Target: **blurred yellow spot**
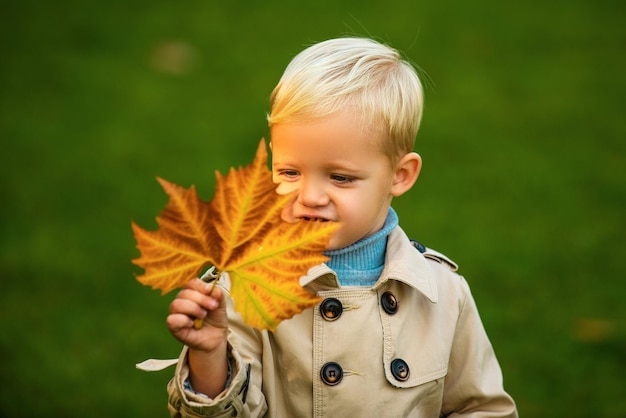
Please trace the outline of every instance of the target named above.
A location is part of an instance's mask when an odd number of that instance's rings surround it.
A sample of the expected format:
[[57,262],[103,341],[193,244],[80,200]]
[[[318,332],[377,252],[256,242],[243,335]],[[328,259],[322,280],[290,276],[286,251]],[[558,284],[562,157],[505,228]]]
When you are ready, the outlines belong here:
[[189,73],[195,66],[197,59],[197,52],[190,44],[178,41],[164,41],[156,46],[150,58],[151,67],[157,71],[174,75],[183,75]]
[[607,340],[613,334],[613,325],[611,321],[605,319],[593,318],[579,318],[576,322],[574,328],[574,335],[577,340],[588,342],[599,342]]

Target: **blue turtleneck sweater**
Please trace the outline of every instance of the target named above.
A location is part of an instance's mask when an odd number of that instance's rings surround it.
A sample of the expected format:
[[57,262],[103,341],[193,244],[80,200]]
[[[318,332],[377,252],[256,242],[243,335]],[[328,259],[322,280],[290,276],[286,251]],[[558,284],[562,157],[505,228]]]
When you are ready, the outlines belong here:
[[390,207],[383,227],[377,232],[346,247],[340,249],[328,251],[323,253],[331,259],[326,262],[327,266],[337,274],[339,284],[343,286],[373,286],[382,272],[385,260],[385,255],[388,234],[398,225],[398,218],[396,212]]

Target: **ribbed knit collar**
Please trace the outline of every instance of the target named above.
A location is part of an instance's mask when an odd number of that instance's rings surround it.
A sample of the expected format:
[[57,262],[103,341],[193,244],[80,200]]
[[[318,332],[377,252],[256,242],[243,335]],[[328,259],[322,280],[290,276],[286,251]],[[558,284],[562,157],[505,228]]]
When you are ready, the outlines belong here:
[[383,227],[377,232],[346,247],[339,249],[325,252],[326,256],[330,257],[330,260],[326,262],[326,265],[337,274],[340,285],[345,286],[370,286],[374,285],[382,272],[385,260],[385,254],[388,234],[398,225],[398,218],[396,212],[390,207]]

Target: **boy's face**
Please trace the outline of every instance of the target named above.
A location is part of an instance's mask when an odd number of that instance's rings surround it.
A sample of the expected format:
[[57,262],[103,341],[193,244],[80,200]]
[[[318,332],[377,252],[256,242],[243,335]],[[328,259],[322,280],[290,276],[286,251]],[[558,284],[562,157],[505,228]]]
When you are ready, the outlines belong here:
[[380,230],[384,223],[392,197],[397,194],[394,189],[395,170],[380,148],[378,138],[372,138],[367,129],[361,129],[359,121],[349,109],[313,122],[274,125],[271,129],[272,165],[273,181],[278,184],[277,192],[281,194],[295,192],[293,198],[283,212],[283,219],[289,222],[304,221],[330,221],[339,223],[340,227],[331,239],[328,249],[338,249],[349,245]]

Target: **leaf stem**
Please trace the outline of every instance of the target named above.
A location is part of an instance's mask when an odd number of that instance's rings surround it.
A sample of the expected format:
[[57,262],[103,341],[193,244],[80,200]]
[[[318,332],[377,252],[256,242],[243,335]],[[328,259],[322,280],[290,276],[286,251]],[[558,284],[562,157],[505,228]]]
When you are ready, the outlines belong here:
[[[215,266],[211,266],[199,279],[208,283],[213,283],[207,296],[211,296],[214,289],[222,273],[215,268]],[[199,329],[203,326],[204,320],[203,318],[195,318],[193,324],[194,329]]]

